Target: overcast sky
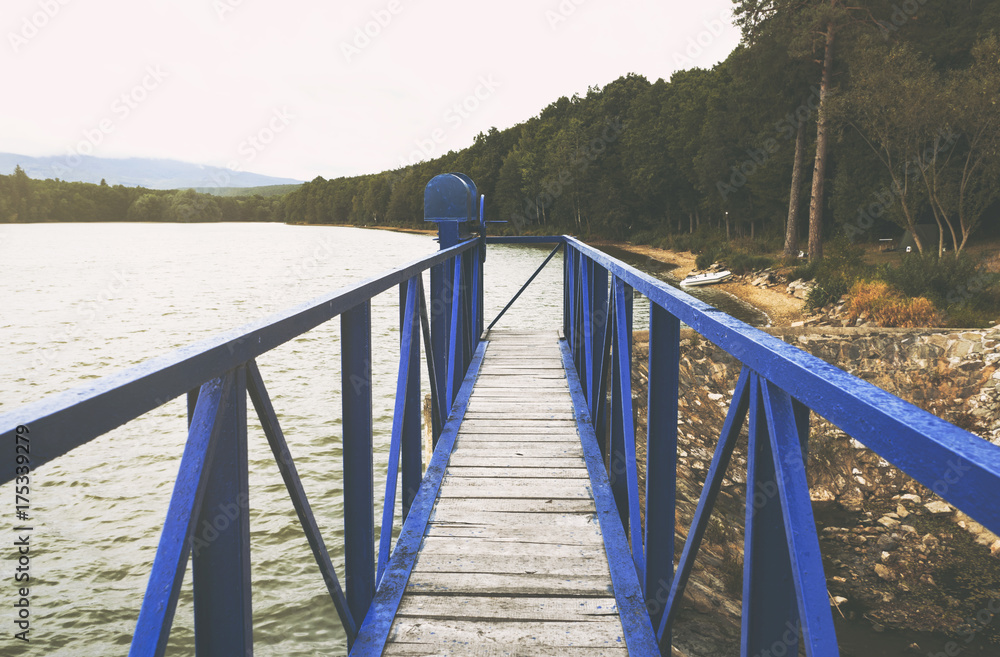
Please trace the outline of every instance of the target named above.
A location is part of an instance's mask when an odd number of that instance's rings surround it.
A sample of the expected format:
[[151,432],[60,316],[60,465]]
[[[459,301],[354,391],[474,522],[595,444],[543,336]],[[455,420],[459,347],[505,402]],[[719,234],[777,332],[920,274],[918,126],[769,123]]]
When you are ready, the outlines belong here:
[[0,151],[34,155],[168,158],[306,180],[378,172],[469,146],[476,134],[493,126],[503,129],[529,119],[560,96],[584,95],[589,86],[602,86],[631,71],[654,81],[682,68],[714,66],[736,46],[740,36],[731,23],[731,0],[680,1],[596,0],[510,0],[491,2],[447,0],[358,0],[347,2],[300,0],[3,0],[1,61],[5,88],[0,107]]

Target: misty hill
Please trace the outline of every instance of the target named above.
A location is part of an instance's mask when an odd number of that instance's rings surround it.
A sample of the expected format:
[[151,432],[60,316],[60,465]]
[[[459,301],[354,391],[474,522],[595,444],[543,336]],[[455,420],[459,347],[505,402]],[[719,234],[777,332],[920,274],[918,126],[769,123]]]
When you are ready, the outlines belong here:
[[137,158],[117,159],[88,156],[65,156],[34,157],[0,152],[0,175],[11,175],[18,164],[33,180],[58,179],[70,182],[99,183],[103,178],[110,185],[120,185],[153,189],[219,188],[239,188],[297,184],[301,181],[227,169],[219,167],[203,166],[174,160]]

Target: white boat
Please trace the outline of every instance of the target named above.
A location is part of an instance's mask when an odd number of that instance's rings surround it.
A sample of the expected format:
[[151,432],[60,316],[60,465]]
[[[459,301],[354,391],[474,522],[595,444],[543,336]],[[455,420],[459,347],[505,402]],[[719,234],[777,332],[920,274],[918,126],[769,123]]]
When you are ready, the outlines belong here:
[[732,276],[732,272],[727,270],[716,272],[710,272],[687,277],[680,282],[680,286],[695,286],[712,284],[721,282],[728,279]]

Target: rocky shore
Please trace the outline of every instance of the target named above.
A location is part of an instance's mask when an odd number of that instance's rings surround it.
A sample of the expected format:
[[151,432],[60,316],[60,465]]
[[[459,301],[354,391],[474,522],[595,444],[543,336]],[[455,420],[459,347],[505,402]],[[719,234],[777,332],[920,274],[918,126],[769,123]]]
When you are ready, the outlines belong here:
[[[992,603],[1000,612],[1000,539],[821,418],[812,418],[808,472],[830,596],[838,620],[876,632],[899,632],[915,650],[944,650],[948,642],[973,637],[968,654],[1000,654],[1000,624],[976,620]],[[984,437],[1000,444],[1000,329],[954,333],[929,330],[801,327],[768,330],[774,335]],[[746,457],[744,432],[723,485],[675,632],[677,646],[690,656],[732,654],[738,649]],[[682,340],[678,482],[678,554],[693,515],[738,374],[738,362],[690,330]],[[636,334],[633,379],[640,437],[645,432],[646,370],[647,348],[643,334]],[[644,441],[639,440],[640,471],[644,462]]]

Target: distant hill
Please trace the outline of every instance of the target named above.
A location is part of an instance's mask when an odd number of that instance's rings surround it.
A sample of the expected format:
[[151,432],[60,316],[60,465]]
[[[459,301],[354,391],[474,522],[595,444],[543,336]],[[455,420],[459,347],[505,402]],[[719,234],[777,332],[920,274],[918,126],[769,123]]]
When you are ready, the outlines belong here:
[[19,164],[29,177],[35,179],[58,179],[70,182],[100,183],[103,178],[109,185],[120,185],[153,189],[183,189],[192,188],[203,189],[265,187],[280,185],[296,185],[302,182],[292,179],[275,177],[217,167],[204,166],[173,160],[137,158],[117,159],[88,156],[74,156],[71,160],[67,156],[35,157],[0,152],[0,174],[10,175]]
[[301,186],[301,182],[296,184],[276,185],[272,185],[257,187],[198,187],[194,188],[195,192],[209,194],[222,197],[245,197],[254,195],[258,195],[263,197],[280,196],[296,190]]

